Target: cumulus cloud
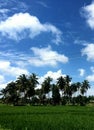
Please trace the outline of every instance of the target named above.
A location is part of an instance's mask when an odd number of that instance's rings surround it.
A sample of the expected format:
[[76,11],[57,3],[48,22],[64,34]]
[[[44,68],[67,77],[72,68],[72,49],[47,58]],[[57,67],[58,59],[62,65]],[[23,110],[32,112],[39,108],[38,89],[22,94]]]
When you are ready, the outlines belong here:
[[86,78],[88,81],[93,82],[94,82],[94,67],[92,66],[91,65],[90,69],[92,73],[93,74],[88,75]]
[[87,23],[91,29],[94,29],[94,0],[91,4],[87,5],[82,8],[82,14],[85,18]]
[[87,76],[86,79],[91,82],[94,82],[94,74]]
[[29,72],[25,69],[24,69],[17,67],[12,66],[10,62],[8,61],[0,61],[0,73],[2,73],[4,75],[10,75],[16,77],[20,75],[21,74],[28,74]]
[[94,73],[94,67],[92,65],[90,68],[93,73]]
[[68,61],[68,57],[65,56],[65,55],[57,53],[57,52],[52,50],[50,46],[46,47],[48,48],[42,48],[32,47],[31,50],[33,51],[34,55],[35,56],[30,58],[32,59],[29,60],[30,63],[36,66],[43,66],[48,65],[53,66],[57,66],[59,62],[62,63],[67,63]]
[[22,39],[27,37],[28,35],[31,39],[33,38],[41,33],[46,32],[46,33],[50,33],[51,32],[55,37],[53,41],[54,42],[57,44],[61,42],[61,33],[62,35],[61,31],[51,24],[47,23],[44,24],[40,23],[39,19],[35,16],[32,16],[28,13],[20,13],[16,14],[12,15],[14,16],[8,17],[5,21],[1,21],[0,24],[0,31],[2,35],[11,39],[17,40],[18,41]]
[[[58,66],[59,63],[62,63],[63,64],[68,62],[69,60],[69,58],[63,54],[60,54],[56,51],[52,50],[51,46],[49,46],[45,48],[32,47],[31,49],[31,53],[27,54],[13,51],[8,52],[6,51],[1,51],[0,53],[1,59],[6,59],[7,61],[9,60],[11,61],[6,64],[14,63],[14,65],[20,67],[24,69],[25,68],[28,66],[42,67],[43,66],[50,66],[54,67]],[[9,64],[8,66],[10,66]]]
[[80,72],[80,76],[83,77],[85,73],[85,70],[81,68],[77,70]]
[[7,83],[0,83],[0,90],[1,90],[7,86]]
[[64,73],[63,75],[61,70],[59,70],[55,72],[51,71],[48,71],[45,75],[40,77],[39,80],[40,85],[44,80],[46,78],[49,76],[50,77],[55,81],[52,82],[56,82],[57,78],[59,78],[61,76],[65,77],[65,75]]
[[92,95],[90,96],[94,95],[94,86],[90,86],[92,87],[87,91],[87,96],[89,96]]
[[0,84],[5,82],[5,79],[3,75],[0,75]]
[[89,44],[88,44],[84,46],[86,47],[81,50],[82,56],[86,55],[87,56],[87,60],[90,61],[94,61],[94,44],[93,43]]

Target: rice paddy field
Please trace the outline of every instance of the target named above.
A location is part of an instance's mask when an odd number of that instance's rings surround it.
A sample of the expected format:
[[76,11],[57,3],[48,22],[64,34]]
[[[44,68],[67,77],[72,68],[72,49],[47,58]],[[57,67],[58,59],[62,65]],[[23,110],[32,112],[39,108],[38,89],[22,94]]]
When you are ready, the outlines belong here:
[[92,106],[84,107],[78,106],[14,106],[7,106],[1,105],[0,108],[0,130],[94,130],[94,107]]

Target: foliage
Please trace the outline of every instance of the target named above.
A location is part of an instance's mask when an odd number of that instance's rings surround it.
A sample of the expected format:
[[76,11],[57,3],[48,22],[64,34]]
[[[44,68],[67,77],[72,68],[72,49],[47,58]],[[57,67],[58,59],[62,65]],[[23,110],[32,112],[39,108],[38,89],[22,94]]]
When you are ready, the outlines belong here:
[[[62,76],[57,79],[56,83],[52,84],[53,79],[50,77],[45,78],[41,85],[40,83],[41,88],[37,88],[38,84],[39,86],[38,78],[36,74],[32,73],[32,74],[28,76],[24,74],[20,75],[15,82],[11,82],[7,84],[7,86],[3,89],[1,91],[0,95],[2,95],[2,103],[17,105],[24,105],[28,104],[33,105],[45,105],[49,104],[58,105],[60,104],[64,105],[68,104],[77,105],[85,105],[88,103],[89,97],[88,99],[85,95],[87,91],[90,87],[89,82],[86,80],[84,80],[81,84],[80,82],[74,83],[70,83],[72,82],[72,78],[68,75],[67,75],[64,77]],[[52,93],[52,97],[51,95]]]

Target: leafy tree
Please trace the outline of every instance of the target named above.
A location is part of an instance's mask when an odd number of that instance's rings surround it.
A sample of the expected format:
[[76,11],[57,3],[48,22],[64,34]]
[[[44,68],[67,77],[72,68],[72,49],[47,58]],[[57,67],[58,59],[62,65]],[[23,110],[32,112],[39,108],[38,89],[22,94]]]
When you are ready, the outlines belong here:
[[60,102],[60,97],[59,88],[57,87],[58,86],[53,84],[52,91],[52,97],[54,105],[61,103]]
[[76,103],[80,105],[80,106],[84,106],[89,102],[89,98],[88,98],[85,96],[80,95],[76,97]]
[[11,83],[7,84],[6,88],[2,90],[2,93],[5,95],[3,97],[5,103],[6,101],[7,105],[9,103],[14,105],[18,103],[19,95],[18,95],[16,90],[16,86],[15,82],[9,82]]
[[0,92],[0,97],[1,95],[3,102],[6,97],[6,89],[4,87]]

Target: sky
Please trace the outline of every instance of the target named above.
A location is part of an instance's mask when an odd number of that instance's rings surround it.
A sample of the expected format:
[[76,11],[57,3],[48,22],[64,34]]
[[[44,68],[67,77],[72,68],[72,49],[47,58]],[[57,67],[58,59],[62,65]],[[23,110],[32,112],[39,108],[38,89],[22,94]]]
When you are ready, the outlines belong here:
[[35,73],[38,75],[40,84],[48,75],[56,80],[58,77],[68,75],[72,78],[72,82],[81,82],[86,79],[90,82],[91,88],[88,92],[88,95],[94,95],[94,1],[90,0],[33,0],[0,0],[0,89],[5,88],[6,84],[12,81],[15,81],[19,75],[24,74],[29,75]]

